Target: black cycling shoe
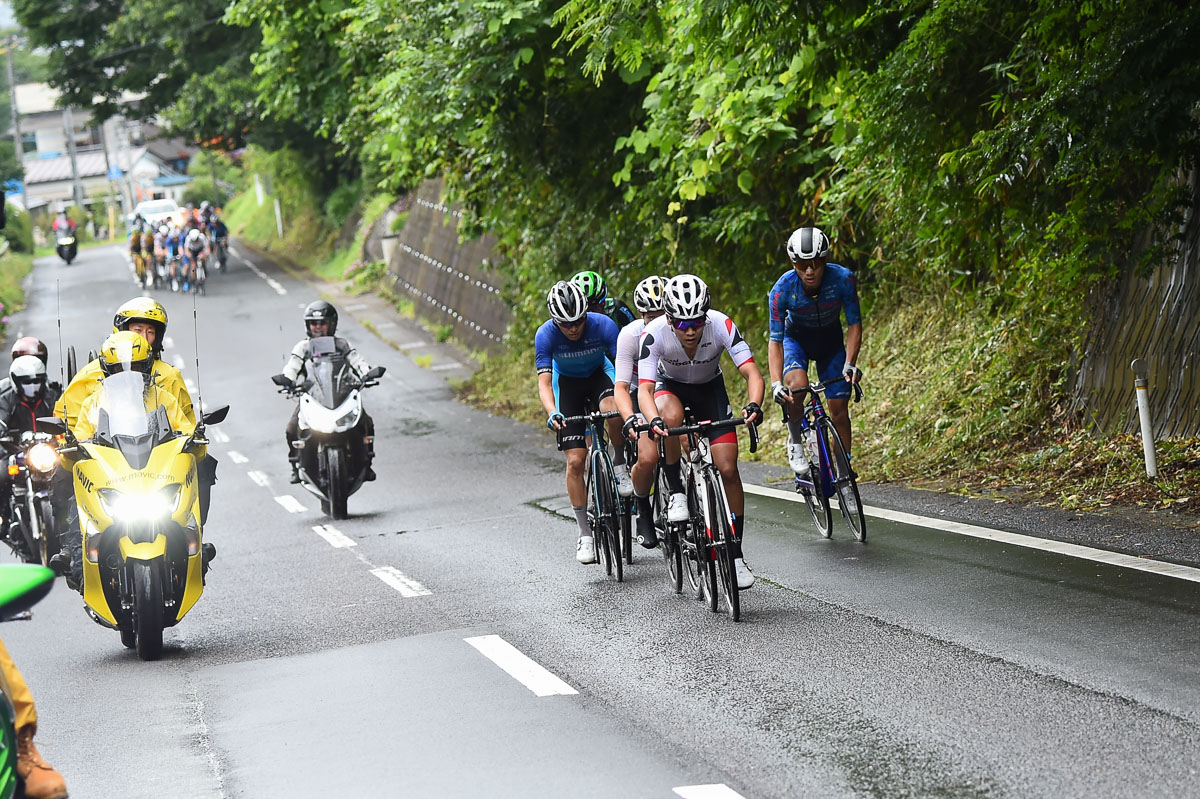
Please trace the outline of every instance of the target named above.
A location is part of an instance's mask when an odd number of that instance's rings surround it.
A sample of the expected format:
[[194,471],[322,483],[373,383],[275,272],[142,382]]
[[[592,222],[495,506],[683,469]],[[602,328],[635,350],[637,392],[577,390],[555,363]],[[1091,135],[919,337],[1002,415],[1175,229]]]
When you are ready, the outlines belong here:
[[653,523],[653,519],[648,515],[638,515],[636,524],[637,532],[637,539],[641,546],[648,549],[653,549],[658,547],[659,541],[656,528]]

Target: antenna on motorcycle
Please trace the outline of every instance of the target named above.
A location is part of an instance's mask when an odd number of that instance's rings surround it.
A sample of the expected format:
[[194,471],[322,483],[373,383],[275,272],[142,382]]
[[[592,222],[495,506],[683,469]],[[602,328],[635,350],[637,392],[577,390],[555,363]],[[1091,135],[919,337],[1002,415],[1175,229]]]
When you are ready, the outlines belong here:
[[199,407],[199,416],[200,420],[199,425],[203,424],[204,405],[202,398],[201,377],[199,351],[198,317],[196,293],[193,293],[193,320],[196,373],[197,403]]
[[56,278],[56,310],[58,337],[58,349],[60,357],[60,375],[62,379],[62,386],[65,388],[68,382],[65,373],[64,353],[62,341],[62,326],[61,321],[62,317],[61,310],[61,281]]

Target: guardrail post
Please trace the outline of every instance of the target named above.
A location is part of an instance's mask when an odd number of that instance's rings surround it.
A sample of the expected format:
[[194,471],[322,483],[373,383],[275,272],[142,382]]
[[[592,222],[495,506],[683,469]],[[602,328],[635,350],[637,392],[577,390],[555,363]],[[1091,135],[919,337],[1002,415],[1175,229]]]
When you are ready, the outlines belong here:
[[1139,357],[1130,364],[1135,376],[1135,392],[1139,415],[1146,471],[1148,477],[1152,479],[1157,477],[1157,467],[1148,396],[1148,374],[1145,361]]

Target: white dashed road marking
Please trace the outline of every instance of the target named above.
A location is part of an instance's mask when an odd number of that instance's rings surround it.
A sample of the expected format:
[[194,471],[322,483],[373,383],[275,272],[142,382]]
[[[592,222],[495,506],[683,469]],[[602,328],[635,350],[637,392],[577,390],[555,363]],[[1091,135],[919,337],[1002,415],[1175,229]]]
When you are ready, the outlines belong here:
[[525,655],[498,635],[487,635],[463,639],[469,644],[511,676],[540,697],[555,695],[571,695],[579,693],[565,682]]
[[268,487],[270,482],[268,475],[261,471],[250,471],[246,473],[256,484],[262,487]]
[[744,799],[740,794],[723,784],[686,786],[674,788],[673,792],[684,799]]
[[242,464],[247,463],[249,459],[239,452],[230,450],[228,454],[231,461],[236,464]]
[[328,542],[332,546],[336,548],[343,548],[356,546],[357,542],[351,539],[339,531],[331,525],[318,525],[311,527],[314,531]]
[[215,429],[205,432],[210,440],[217,443],[229,443],[230,439],[228,435],[218,429]]
[[279,503],[282,507],[290,513],[302,513],[307,511],[307,508],[291,495],[282,495],[274,497],[275,501]]
[[411,597],[430,595],[431,591],[420,583],[406,576],[394,567],[387,566],[373,569],[369,572],[399,592],[402,596]]

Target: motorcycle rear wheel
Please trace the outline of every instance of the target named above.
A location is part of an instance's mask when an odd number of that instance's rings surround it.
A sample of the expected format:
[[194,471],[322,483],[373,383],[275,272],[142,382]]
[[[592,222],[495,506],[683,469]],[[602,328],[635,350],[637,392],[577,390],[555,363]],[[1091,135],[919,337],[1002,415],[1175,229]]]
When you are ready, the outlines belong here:
[[139,658],[143,660],[156,660],[161,657],[163,642],[164,612],[162,584],[154,564],[148,563],[139,563],[134,565],[134,628],[136,636],[136,648]]

